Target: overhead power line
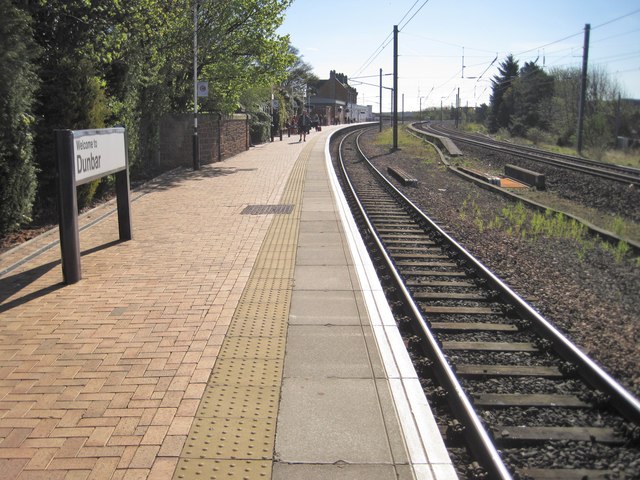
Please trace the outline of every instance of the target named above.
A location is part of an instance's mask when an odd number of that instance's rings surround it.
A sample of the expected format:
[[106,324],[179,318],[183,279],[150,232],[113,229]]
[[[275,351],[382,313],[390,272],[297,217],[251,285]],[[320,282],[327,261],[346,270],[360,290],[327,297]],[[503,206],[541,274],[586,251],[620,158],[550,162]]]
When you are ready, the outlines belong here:
[[622,19],[633,15],[637,13],[640,13],[640,9],[638,9],[633,11],[603,23],[592,27],[592,30],[596,29],[609,24],[613,23]]
[[[411,21],[421,10],[429,1],[430,0],[425,0],[424,2],[417,10],[404,24],[399,27],[399,31],[402,31]],[[403,21],[401,20],[400,24]],[[414,6],[410,7],[413,8],[413,7]],[[415,7],[415,2],[414,5]]]
[[553,45],[574,37],[583,35],[583,31],[578,31],[580,32],[575,33],[554,41],[543,45],[538,47],[537,47],[514,54],[516,57],[524,54],[539,50],[548,46]]
[[[546,44],[535,48],[524,51],[514,55],[517,56],[544,48],[574,37],[584,35],[582,30],[578,32]],[[640,13],[640,9],[636,9],[636,10],[610,20],[591,28],[591,30],[605,26],[623,19],[638,13]]]
[[407,16],[408,16],[415,6],[421,0],[416,0],[414,3],[404,15],[397,24],[400,25]]
[[392,40],[393,34],[391,32],[374,52],[363,64],[359,69],[354,72],[352,76],[356,76],[363,72],[367,68],[371,65],[378,55],[380,55]]
[[[373,53],[363,64],[359,69],[354,72],[352,76],[358,75],[371,65],[376,58],[380,55],[393,39],[393,33],[390,33],[383,41],[380,45]],[[399,29],[400,32],[417,14],[430,0],[424,0],[423,4],[416,10],[413,14]],[[412,11],[419,2],[421,0],[416,0],[413,5],[409,8],[400,21],[398,25],[402,23],[404,20]]]

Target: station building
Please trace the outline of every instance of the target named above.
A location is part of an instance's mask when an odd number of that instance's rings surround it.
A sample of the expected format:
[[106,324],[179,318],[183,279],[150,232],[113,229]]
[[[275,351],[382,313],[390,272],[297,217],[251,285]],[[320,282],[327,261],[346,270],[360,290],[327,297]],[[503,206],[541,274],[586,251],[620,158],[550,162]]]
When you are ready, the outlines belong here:
[[357,98],[358,94],[356,89],[348,84],[348,76],[331,69],[329,79],[321,81],[320,85],[317,91],[317,95],[310,96],[309,100],[310,112],[312,116],[317,115],[322,118],[323,125],[333,125],[369,121],[373,120],[372,105],[363,106],[357,104]]

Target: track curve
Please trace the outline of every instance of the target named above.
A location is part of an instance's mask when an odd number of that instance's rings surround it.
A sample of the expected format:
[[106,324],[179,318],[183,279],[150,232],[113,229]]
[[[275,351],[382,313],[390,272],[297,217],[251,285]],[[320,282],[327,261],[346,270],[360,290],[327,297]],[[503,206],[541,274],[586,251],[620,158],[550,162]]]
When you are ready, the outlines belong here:
[[[534,478],[554,478],[543,476],[558,474],[559,464],[539,465],[528,460],[543,448],[561,449],[560,458],[575,458],[583,443],[593,441],[602,449],[618,449],[630,439],[624,435],[638,430],[640,422],[640,403],[584,355],[526,303],[447,235],[445,231],[419,211],[374,170],[375,181],[354,136],[342,142],[344,182],[353,184],[352,202],[363,206],[355,216],[363,219],[362,231],[377,250],[376,257],[386,259],[385,275],[394,280],[390,289],[408,293],[412,300],[398,300],[400,315],[424,318],[413,322],[407,341],[411,346],[419,370],[426,374],[426,392],[434,403],[442,394],[438,387],[445,387],[445,395],[456,412],[466,411],[465,404],[471,404],[482,413],[469,421],[470,413],[462,414],[463,419],[450,419],[449,431],[453,438],[458,420],[465,425],[463,436],[470,440],[470,448],[492,478],[507,478],[491,453],[482,454],[492,448],[478,446],[486,436],[493,439],[495,451],[500,449],[502,460],[507,459],[509,472]],[[595,468],[585,459],[581,465],[570,469],[577,474],[609,474]],[[637,445],[624,451],[625,457],[640,458]],[[447,372],[456,372],[458,387]],[[483,424],[486,432],[470,432]],[[568,474],[570,465],[564,464],[562,474]],[[471,471],[474,467],[468,466],[458,471]],[[606,418],[600,424],[593,418]],[[444,360],[448,365],[435,366]],[[520,421],[528,425],[520,429]]]

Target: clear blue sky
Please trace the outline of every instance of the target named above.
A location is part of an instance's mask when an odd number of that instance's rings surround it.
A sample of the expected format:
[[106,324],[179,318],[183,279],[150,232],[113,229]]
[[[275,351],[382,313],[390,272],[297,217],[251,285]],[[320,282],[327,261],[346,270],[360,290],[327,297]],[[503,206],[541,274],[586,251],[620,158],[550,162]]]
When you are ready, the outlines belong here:
[[[290,35],[292,44],[320,78],[328,78],[330,69],[347,75],[359,94],[358,103],[373,105],[375,112],[379,109],[378,87],[357,84],[363,82],[378,84],[379,69],[385,74],[393,72],[393,25],[399,26],[399,93],[404,95],[405,111],[432,106],[455,103],[456,90],[460,88],[462,105],[472,106],[489,101],[491,77],[497,73],[497,66],[509,53],[513,53],[520,63],[536,60],[546,68],[559,67],[581,67],[585,24],[591,24],[589,69],[603,68],[620,86],[625,97],[640,98],[640,0],[485,0],[337,0],[296,0],[286,12],[285,20],[278,33]],[[383,91],[383,110],[390,110],[391,97],[388,90]],[[392,87],[392,76],[384,76],[383,85]],[[462,79],[463,52],[465,67]],[[403,108],[400,95],[398,109]]]

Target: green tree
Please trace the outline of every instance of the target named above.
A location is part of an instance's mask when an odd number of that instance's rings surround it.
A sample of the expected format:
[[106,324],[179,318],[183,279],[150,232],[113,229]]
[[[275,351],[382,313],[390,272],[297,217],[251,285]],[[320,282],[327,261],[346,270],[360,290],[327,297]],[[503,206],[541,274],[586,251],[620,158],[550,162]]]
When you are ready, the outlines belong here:
[[[154,173],[159,145],[159,122],[168,112],[190,112],[193,107],[193,0],[129,0],[125,2],[109,0],[56,0],[16,1],[0,0],[13,10],[25,13],[31,17],[32,33],[21,34],[21,38],[3,35],[2,42],[9,42],[2,52],[12,52],[35,43],[42,53],[37,59],[37,73],[40,81],[34,110],[35,126],[29,125],[25,132],[35,134],[34,144],[38,170],[38,186],[36,204],[42,213],[50,213],[55,202],[55,129],[85,129],[124,125],[128,130],[130,167],[134,178]],[[289,52],[288,37],[276,35],[276,31],[291,0],[198,0],[199,79],[210,81],[210,96],[204,103],[205,109],[223,114],[235,111],[244,92],[253,87],[276,85],[287,77],[287,69],[296,59]],[[80,187],[79,199],[87,204],[98,184]],[[27,64],[34,49],[20,56]],[[27,74],[16,73],[23,80]]]
[[575,140],[577,122],[581,72],[579,68],[555,68],[550,71],[550,75],[554,78],[554,95],[552,99],[551,131],[556,135],[558,145],[563,146],[571,145]]
[[602,67],[596,66],[592,68],[588,78],[588,82],[585,123],[584,128],[584,132],[586,144],[593,149],[602,150],[609,146],[615,145],[615,131],[617,100],[620,93],[620,87],[617,81],[610,76]]
[[287,77],[280,85],[281,94],[288,101],[290,110],[288,114],[293,115],[298,114],[302,108],[305,100],[304,95],[306,91],[307,95],[311,91],[317,91],[319,84],[319,78],[313,72],[313,67],[304,61],[298,50],[294,46],[289,46],[289,53],[295,57],[295,61],[287,69]]
[[16,229],[30,220],[36,188],[36,176],[32,152],[32,128],[33,122],[32,109],[37,82],[35,64],[37,50],[33,40],[28,16],[18,9],[8,0],[0,0],[0,88],[0,235]]
[[529,129],[534,128],[546,130],[550,127],[549,116],[551,101],[553,94],[553,79],[533,62],[526,62],[520,70],[519,75],[512,83],[511,88],[507,91],[506,96],[513,109],[509,124],[509,129],[511,134],[524,137]]
[[284,12],[292,0],[203,0],[201,4],[199,39],[201,47],[199,61],[201,78],[209,81],[209,96],[204,106],[211,111],[229,113],[239,109],[239,100],[243,92],[252,87],[277,85],[287,77],[287,69],[295,60],[295,56],[289,52],[289,37],[276,35],[276,30],[282,23]]
[[[318,78],[312,71],[312,67],[304,61],[295,47],[289,46],[288,52],[295,60],[286,68],[287,76],[277,87],[257,86],[251,87],[242,93],[240,100],[241,109],[250,115],[251,133],[251,139],[253,143],[262,143],[269,138],[269,129],[274,120],[279,128],[283,128],[287,120],[290,119],[300,111],[304,103],[304,93],[308,86],[318,83]],[[272,107],[274,108],[274,116],[270,115]],[[269,104],[273,96],[273,106]]]
[[501,128],[508,128],[513,110],[512,97],[505,98],[506,94],[519,73],[519,66],[512,54],[509,54],[505,60],[499,66],[499,74],[492,79],[492,94],[490,97],[490,111],[488,121],[488,128],[490,132],[494,133]]
[[[634,111],[637,116],[637,109],[632,108],[632,104],[621,103],[621,107],[618,111],[618,100],[621,95],[621,90],[617,82],[604,70],[595,66],[589,73],[587,83],[587,97],[585,103],[584,136],[586,145],[591,148],[600,150],[615,143],[616,134],[630,134],[637,129],[637,119],[634,124]],[[581,72],[577,67],[570,69],[555,69],[551,71],[554,81],[554,94],[552,100],[553,107],[551,111],[552,124],[551,129],[557,136],[559,145],[573,145],[575,141],[580,90]]]
[[489,107],[487,104],[483,103],[475,109],[475,117],[472,121],[483,124],[487,121],[489,112]]
[[[38,214],[51,218],[56,202],[56,153],[54,129],[82,129],[103,127],[108,113],[105,94],[105,86],[95,59],[109,29],[111,13],[105,1],[94,6],[81,0],[43,0],[39,2],[28,2],[28,10],[32,16],[34,37],[42,51],[39,70],[41,85],[37,95],[37,123],[35,145],[39,173],[37,202]],[[97,186],[96,182],[79,187],[80,208],[90,201]]]

